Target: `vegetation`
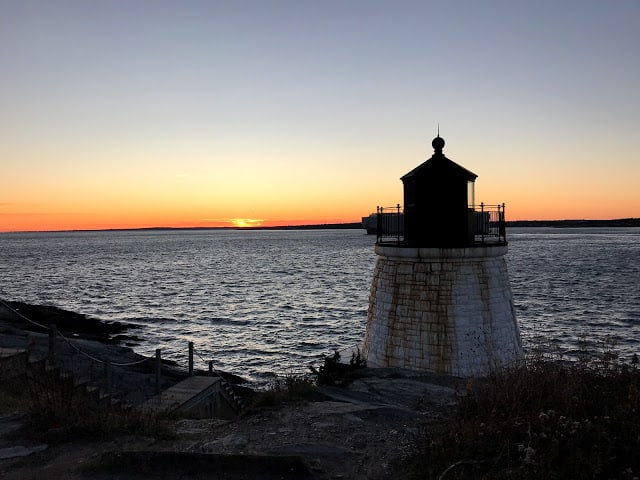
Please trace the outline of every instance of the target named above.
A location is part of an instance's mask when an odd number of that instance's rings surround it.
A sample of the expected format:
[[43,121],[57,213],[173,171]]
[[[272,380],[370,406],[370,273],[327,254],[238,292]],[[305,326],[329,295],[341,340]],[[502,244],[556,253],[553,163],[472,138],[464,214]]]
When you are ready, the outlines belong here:
[[416,478],[439,479],[614,479],[640,479],[640,458],[637,454],[640,447],[640,372],[637,368],[637,356],[629,366],[613,362],[608,355],[596,364],[583,362],[571,364],[539,358],[514,369],[468,385],[468,393],[460,401],[455,418],[425,436],[416,465]]
[[16,379],[9,378],[9,379],[0,376],[0,415],[7,415],[22,410],[25,404],[28,400],[28,395],[23,386],[23,382]]
[[98,439],[131,433],[152,435],[158,437],[173,437],[168,420],[159,416],[142,413],[129,407],[118,403],[98,391],[76,386],[72,377],[61,378],[55,372],[36,372],[30,372],[27,376],[8,379],[0,383],[0,413],[20,411],[25,414],[25,426],[18,434],[23,436],[44,440],[48,442],[65,441],[71,438]]
[[254,393],[251,403],[251,407],[255,408],[260,407],[267,407],[274,406],[286,403],[295,403],[312,401],[317,399],[320,395],[317,390],[315,379],[311,375],[290,372],[283,376],[276,376],[274,380],[267,389]]
[[355,371],[366,367],[366,362],[358,350],[352,356],[348,364],[340,363],[340,353],[336,350],[333,355],[325,358],[323,365],[318,368],[310,367],[311,374],[290,372],[283,376],[277,376],[268,389],[255,393],[252,404],[254,407],[273,406],[285,403],[322,400],[323,396],[318,390],[317,385],[344,385],[353,380]]
[[353,352],[349,364],[339,362],[342,355],[336,350],[333,355],[325,358],[324,364],[318,369],[310,368],[316,377],[318,385],[345,385],[349,383],[355,378],[355,374],[359,369],[366,368],[366,361],[358,348],[356,352]]

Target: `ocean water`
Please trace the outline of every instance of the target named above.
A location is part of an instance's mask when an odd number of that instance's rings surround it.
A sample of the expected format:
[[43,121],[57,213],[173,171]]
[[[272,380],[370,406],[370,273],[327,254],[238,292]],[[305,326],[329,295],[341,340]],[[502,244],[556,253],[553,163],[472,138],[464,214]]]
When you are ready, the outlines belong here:
[[525,348],[529,350],[536,349],[574,359],[581,354],[600,355],[606,351],[617,353],[622,360],[628,360],[635,354],[640,355],[640,228],[569,228],[565,229],[545,228],[515,228],[508,231],[509,251],[507,259],[514,302]]
[[[137,334],[142,339],[131,346],[140,353],[151,355],[160,347],[165,357],[186,365],[188,341],[195,342],[197,368],[206,368],[205,361],[212,360],[216,368],[233,372],[260,382],[272,375],[319,365],[325,355],[360,343],[364,337],[370,284],[376,257],[373,249],[375,237],[366,235],[363,230],[174,230],[170,231],[135,231],[24,233],[0,234],[0,298],[61,307],[105,320],[119,320],[144,326]],[[585,350],[595,354],[611,348],[625,358],[640,352],[640,229],[515,229],[508,230],[509,250],[507,259],[517,316],[526,350],[540,349],[572,357]]]

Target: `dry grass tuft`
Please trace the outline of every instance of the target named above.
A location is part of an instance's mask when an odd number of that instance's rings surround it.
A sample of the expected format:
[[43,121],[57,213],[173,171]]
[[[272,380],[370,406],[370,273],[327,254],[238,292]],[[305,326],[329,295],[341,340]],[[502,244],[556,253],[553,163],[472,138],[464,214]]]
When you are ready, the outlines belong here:
[[22,436],[49,442],[63,442],[79,438],[88,439],[102,439],[124,434],[139,434],[165,438],[173,437],[173,433],[167,419],[149,414],[142,414],[131,407],[112,402],[110,397],[101,396],[96,392],[90,393],[84,388],[76,386],[72,378],[63,379],[51,372],[28,373],[27,378],[15,379],[11,382],[3,382],[0,388],[0,411],[18,410],[25,413],[25,427],[18,433]]
[[438,431],[427,435],[416,465],[421,472],[420,478],[436,479],[566,479],[636,479],[640,477],[640,458],[637,454],[640,448],[640,372],[635,365],[615,364],[607,360],[596,364],[571,364],[537,358],[515,369],[505,371],[469,385],[467,395],[461,399],[456,416]]

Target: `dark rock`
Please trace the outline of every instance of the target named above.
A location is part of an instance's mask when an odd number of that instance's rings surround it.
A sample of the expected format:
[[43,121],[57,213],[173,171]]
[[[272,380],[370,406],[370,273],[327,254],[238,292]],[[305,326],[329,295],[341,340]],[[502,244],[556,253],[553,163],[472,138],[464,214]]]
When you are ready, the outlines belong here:
[[266,480],[275,479],[303,479],[309,477],[309,472],[302,459],[297,456],[239,455],[222,455],[184,452],[150,451],[106,453],[96,464],[87,467],[96,472],[107,472],[111,474],[134,472],[155,478],[217,478],[221,479],[258,478]]
[[130,330],[141,328],[141,326],[114,321],[108,322],[52,306],[27,304],[22,302],[6,302],[10,309],[0,303],[0,315],[7,321],[19,328],[33,332],[44,333],[50,325],[55,324],[58,330],[66,336],[77,336],[106,343],[119,343],[119,339],[114,337],[125,334]]

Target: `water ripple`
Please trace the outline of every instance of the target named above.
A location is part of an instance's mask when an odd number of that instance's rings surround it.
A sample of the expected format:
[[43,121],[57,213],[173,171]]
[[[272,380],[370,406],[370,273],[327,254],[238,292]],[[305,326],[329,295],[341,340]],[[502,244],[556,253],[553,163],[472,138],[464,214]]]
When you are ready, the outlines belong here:
[[[255,378],[266,378],[269,373],[311,363],[321,364],[323,355],[361,342],[364,334],[370,285],[376,258],[373,249],[374,238],[359,231],[161,231],[153,232],[85,232],[0,234],[0,296],[10,299],[58,306],[108,320],[130,321],[145,326],[142,342],[134,348],[147,355],[161,347],[165,356],[185,365],[187,341],[193,341],[200,356],[214,360],[216,368],[228,369]],[[545,348],[574,355],[583,350],[597,352],[613,344],[623,357],[640,351],[640,229],[511,229],[507,259],[515,307],[526,349]]]

